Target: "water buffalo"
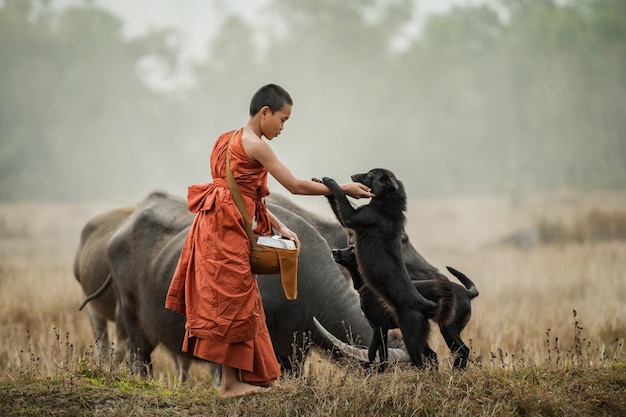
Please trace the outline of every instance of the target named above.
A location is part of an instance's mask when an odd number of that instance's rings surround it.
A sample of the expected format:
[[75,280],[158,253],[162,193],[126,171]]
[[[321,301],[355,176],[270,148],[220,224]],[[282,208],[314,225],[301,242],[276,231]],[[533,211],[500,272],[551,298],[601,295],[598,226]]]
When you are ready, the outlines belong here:
[[[136,210],[137,206],[115,208],[97,214],[90,218],[82,229],[79,243],[74,260],[74,274],[84,293],[88,298],[81,304],[80,309],[86,306],[101,362],[111,359],[117,364],[121,363],[123,359],[127,337],[124,327],[122,323],[116,325],[116,341],[115,357],[110,359],[111,345],[107,325],[107,321],[116,322],[117,300],[116,284],[109,281],[111,272],[108,260],[106,256],[106,249],[109,239],[115,230]],[[345,244],[348,239],[348,233],[335,221],[328,221],[319,216],[296,205],[289,199],[281,195],[273,195],[267,200],[273,205],[278,205],[294,212],[303,217],[313,225],[331,245]],[[180,377],[185,380],[188,363],[180,364],[178,371]],[[193,217],[192,213],[187,213],[190,222]]]
[[[131,206],[111,209],[97,214],[88,220],[82,230],[74,261],[74,274],[84,293],[88,296],[78,309],[82,310],[86,305],[95,341],[98,348],[99,357],[102,362],[111,360],[113,364],[118,365],[124,361],[128,336],[124,325],[117,317],[118,296],[116,284],[112,280],[111,269],[106,253],[108,242],[114,231],[126,221],[137,208],[137,206]],[[170,354],[176,363],[177,373],[180,380],[185,380],[191,361],[178,355],[176,350]],[[116,347],[112,351],[107,325],[108,321],[116,322]],[[211,369],[213,374],[218,371]]]
[[[109,239],[115,230],[131,215],[136,207],[122,207],[98,214],[91,218],[83,228],[74,261],[73,269],[75,277],[80,284],[85,294],[90,295],[96,292],[106,280],[110,272],[110,268],[106,255],[106,247]],[[88,304],[88,313],[94,336],[97,343],[100,360],[104,361],[109,357],[111,345],[107,328],[107,321],[115,321],[116,317],[117,296],[115,286],[108,286],[98,297]],[[119,364],[123,359],[126,336],[123,326],[116,326],[116,340],[117,346],[114,361]]]
[[[117,208],[91,218],[84,227],[75,261],[75,275],[86,294],[92,294],[102,286],[111,270],[106,254],[106,246],[110,236],[135,210],[144,209],[162,203],[169,207],[173,206],[172,216],[176,219],[177,226],[186,231],[193,218],[192,214],[188,212],[185,202],[164,194],[156,193],[146,199],[143,205],[123,208]],[[344,246],[349,239],[348,232],[336,221],[330,221],[295,204],[286,197],[272,194],[268,199],[268,206],[274,212],[287,210],[295,213],[294,220],[299,215],[316,228],[330,246]],[[106,320],[115,321],[115,313],[117,305],[116,290],[116,283],[115,282],[99,297],[90,303],[89,312],[94,335],[100,346],[108,346],[108,334],[106,328]],[[405,233],[403,237],[403,254],[406,265],[413,278],[428,279],[435,268],[428,264],[414,248]],[[267,316],[273,314],[280,315],[284,302],[278,303],[275,307],[270,302],[273,298],[268,291],[276,291],[275,295],[280,293],[275,278],[268,277],[274,285],[268,286],[263,276],[260,285]],[[175,354],[179,376],[184,379],[190,362],[180,355],[180,345],[168,344],[175,348],[170,352]],[[121,318],[116,325],[117,361],[125,346],[126,332]],[[343,324],[333,327],[337,335],[345,335],[346,331]],[[300,266],[313,276],[314,281],[319,278],[316,270],[310,271],[310,266]],[[148,266],[148,261],[142,257],[138,266],[141,269]],[[280,350],[283,357],[291,355],[291,344],[288,349]],[[159,301],[143,300],[152,303],[152,307],[159,308],[163,305]],[[324,245],[315,238],[312,247],[318,249]],[[299,270],[300,284],[308,277]],[[324,247],[320,254],[326,253],[332,260],[329,248]],[[278,345],[275,331],[270,328],[274,343]],[[322,263],[334,273],[336,267],[327,267],[325,258]],[[330,327],[336,320],[326,320],[325,324]],[[320,345],[329,346],[326,336]],[[160,247],[164,244],[159,237],[156,247]],[[298,307],[299,303],[289,302],[290,307]],[[361,336],[363,340],[369,340],[366,332]],[[298,315],[302,312],[295,308],[293,314]],[[404,359],[402,352],[392,351]],[[345,269],[341,268],[343,275],[349,277]],[[182,237],[178,237],[177,242],[182,246]],[[164,227],[168,234],[173,233],[169,228]],[[161,233],[161,228],[156,228],[156,234]],[[161,340],[157,337],[152,347]],[[165,298],[165,288],[160,295]],[[309,230],[307,235],[316,236]],[[283,341],[281,346],[288,346]],[[167,220],[167,212],[163,218]],[[320,333],[313,332],[317,337]],[[126,231],[130,225],[125,225]],[[358,308],[358,298],[355,302]],[[279,318],[274,318],[280,324]]]
[[[161,192],[150,194],[113,234],[107,248],[107,255],[118,294],[119,310],[118,323],[123,325],[128,335],[128,353],[132,359],[132,369],[142,374],[150,373],[150,355],[159,342],[171,351],[180,353],[184,334],[184,316],[164,308],[165,299],[183,244],[193,217],[188,211],[186,202]],[[332,344],[319,333],[312,320],[314,314],[334,334],[348,342],[347,330],[358,340],[370,340],[371,329],[361,312],[357,299],[343,275],[331,257],[329,245],[310,224],[294,213],[279,206],[268,204],[268,208],[299,236],[302,246],[298,268],[298,299],[291,301],[284,297],[279,275],[259,276],[259,282],[269,330],[277,357],[284,369],[292,369],[294,346],[304,346],[303,336],[310,333],[310,341],[324,348],[332,349]]]

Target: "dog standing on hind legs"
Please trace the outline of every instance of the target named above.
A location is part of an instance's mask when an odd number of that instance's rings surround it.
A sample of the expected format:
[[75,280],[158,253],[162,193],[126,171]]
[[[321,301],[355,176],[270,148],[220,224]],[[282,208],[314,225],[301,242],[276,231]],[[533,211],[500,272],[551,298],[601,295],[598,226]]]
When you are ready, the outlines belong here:
[[401,249],[402,234],[406,220],[407,197],[402,182],[389,170],[377,168],[365,173],[352,175],[352,180],[368,186],[375,195],[369,204],[354,208],[335,180],[325,177],[320,181],[332,190],[332,195],[329,199],[333,210],[344,227],[352,229],[355,234],[355,253],[361,274],[366,283],[378,296],[394,312],[412,363],[419,368],[425,367],[422,357],[429,331],[428,317],[437,316],[438,305],[422,296],[412,284],[403,261]]
[[[387,345],[389,330],[398,328],[398,323],[391,311],[382,304],[374,292],[368,288],[365,284],[359,271],[354,250],[354,244],[341,249],[336,248],[332,250],[333,259],[339,264],[346,268],[351,275],[354,288],[359,293],[361,309],[374,330],[368,350],[368,366],[373,366],[377,351],[380,362],[378,366],[378,372],[384,372],[388,358]],[[440,305],[438,321],[439,326],[447,325],[454,315],[456,302],[452,284],[447,278],[442,276],[433,279],[417,281],[412,281],[419,293],[428,299]],[[425,341],[424,348],[425,358],[429,365],[436,369],[438,365],[437,355]]]

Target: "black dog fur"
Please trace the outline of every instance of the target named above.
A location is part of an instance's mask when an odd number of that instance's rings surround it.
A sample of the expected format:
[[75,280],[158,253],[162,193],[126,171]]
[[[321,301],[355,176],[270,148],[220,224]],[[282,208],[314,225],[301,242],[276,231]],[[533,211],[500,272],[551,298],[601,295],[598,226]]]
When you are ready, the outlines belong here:
[[[384,372],[388,358],[387,343],[389,330],[398,328],[398,323],[392,312],[384,306],[376,295],[364,282],[359,270],[353,245],[340,249],[332,249],[332,254],[335,261],[346,268],[351,275],[354,288],[359,293],[361,309],[372,326],[374,330],[368,350],[369,367],[374,364],[376,354],[378,351],[379,359],[378,371]],[[414,287],[426,298],[440,305],[439,326],[446,325],[453,316],[455,308],[455,297],[451,282],[444,277],[413,282]],[[434,368],[438,368],[438,359],[436,354],[425,341],[424,348],[424,354],[427,362]]]
[[357,208],[353,207],[335,180],[325,176],[321,181],[333,191],[329,201],[341,224],[355,232],[355,252],[360,273],[366,283],[394,312],[412,363],[420,369],[425,365],[422,359],[429,330],[428,318],[438,315],[438,305],[427,299],[416,290],[410,279],[402,258],[401,241],[406,219],[407,197],[402,182],[389,170],[377,168],[365,173],[352,175],[352,180],[363,184],[370,188],[375,195],[368,204]]

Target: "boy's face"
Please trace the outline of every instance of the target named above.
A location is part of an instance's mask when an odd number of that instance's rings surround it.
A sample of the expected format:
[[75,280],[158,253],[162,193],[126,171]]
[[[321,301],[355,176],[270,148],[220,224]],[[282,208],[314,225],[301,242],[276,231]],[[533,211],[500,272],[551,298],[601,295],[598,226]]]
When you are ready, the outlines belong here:
[[280,134],[284,126],[284,124],[289,118],[291,114],[292,106],[286,103],[281,109],[272,114],[268,107],[263,107],[260,112],[261,114],[261,129],[262,135],[271,140]]

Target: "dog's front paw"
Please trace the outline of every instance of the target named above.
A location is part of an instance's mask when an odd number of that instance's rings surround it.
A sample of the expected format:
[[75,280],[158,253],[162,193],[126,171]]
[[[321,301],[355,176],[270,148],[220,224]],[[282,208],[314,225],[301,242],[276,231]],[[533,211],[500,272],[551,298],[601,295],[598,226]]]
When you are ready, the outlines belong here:
[[343,194],[343,192],[340,186],[334,179],[327,177],[323,177],[322,180],[325,185],[330,188],[333,193],[335,197]]
[[[311,181],[316,182],[322,184],[324,184],[328,186],[322,179],[317,178],[313,177],[315,178],[311,178]],[[334,201],[334,197],[331,193],[331,195],[327,195],[325,196],[328,200],[328,201],[332,203]],[[325,177],[323,178],[329,180],[330,180],[329,178]]]
[[323,177],[322,179],[322,183],[332,188],[332,187],[337,185],[336,181],[334,179],[327,177]]

